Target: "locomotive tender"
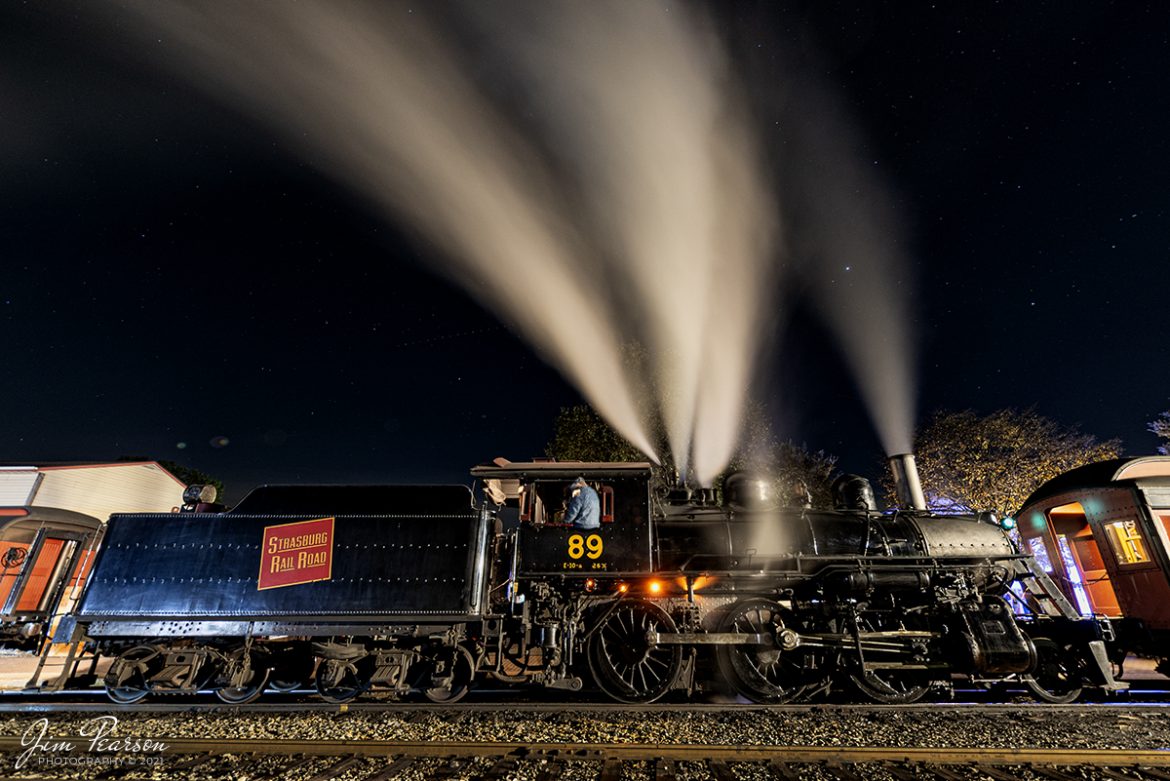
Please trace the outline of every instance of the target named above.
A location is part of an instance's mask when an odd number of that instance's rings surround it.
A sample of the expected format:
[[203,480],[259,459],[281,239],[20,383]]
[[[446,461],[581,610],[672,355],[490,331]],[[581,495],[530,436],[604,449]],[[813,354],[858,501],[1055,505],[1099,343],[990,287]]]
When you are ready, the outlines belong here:
[[[752,701],[775,703],[805,700],[845,686],[876,702],[910,703],[964,675],[978,685],[1018,679],[1044,699],[1066,702],[1086,684],[1117,691],[1106,658],[1100,622],[1080,617],[1032,557],[1019,554],[994,516],[938,517],[917,509],[876,513],[867,483],[856,478],[836,511],[777,505],[762,493],[763,482],[730,478],[720,506],[709,491],[654,496],[649,463],[513,463],[501,460],[472,469],[476,490],[455,486],[272,486],[256,489],[231,511],[170,515],[114,515],[78,610],[60,624],[55,638],[116,659],[103,679],[111,699],[132,703],[153,692],[191,693],[211,687],[224,702],[248,702],[267,688],[294,690],[311,679],[322,698],[340,703],[371,690],[453,701],[482,679],[576,691],[594,687],[616,701],[650,702],[669,693],[728,687]],[[559,522],[569,484],[581,475],[599,492],[601,528],[581,531]],[[1030,615],[1016,618],[1022,602],[1008,587],[1025,584]],[[911,488],[912,460],[904,456],[895,471]]]

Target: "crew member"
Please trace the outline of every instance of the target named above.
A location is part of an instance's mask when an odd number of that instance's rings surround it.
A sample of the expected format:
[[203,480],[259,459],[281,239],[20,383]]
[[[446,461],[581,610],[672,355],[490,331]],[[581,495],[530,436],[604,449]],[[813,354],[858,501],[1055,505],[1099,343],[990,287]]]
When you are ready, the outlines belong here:
[[600,529],[600,499],[596,491],[588,485],[583,477],[578,477],[571,486],[571,496],[564,517],[564,522],[578,529]]

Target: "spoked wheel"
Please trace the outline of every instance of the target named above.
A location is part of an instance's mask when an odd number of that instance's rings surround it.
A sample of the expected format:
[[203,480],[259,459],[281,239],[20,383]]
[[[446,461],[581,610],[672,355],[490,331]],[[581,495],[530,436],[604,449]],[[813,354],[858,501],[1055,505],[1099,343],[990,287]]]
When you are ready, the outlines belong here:
[[427,699],[436,703],[453,703],[463,698],[470,688],[475,676],[475,661],[471,653],[463,646],[441,649],[434,659],[430,679],[431,686],[424,688],[423,692]]
[[361,659],[324,659],[318,666],[316,676],[316,687],[319,695],[329,703],[343,703],[351,701],[364,692],[369,686],[369,676],[362,670]]
[[1036,670],[1030,675],[1024,676],[1022,680],[1036,698],[1045,702],[1060,704],[1072,703],[1081,696],[1083,689],[1083,679],[1080,661],[1072,650],[1046,638],[1035,638],[1034,642],[1037,652],[1038,660]]
[[908,704],[918,702],[929,692],[932,681],[931,677],[920,671],[890,670],[868,670],[863,673],[853,673],[851,679],[860,692],[873,701],[888,704]]
[[216,697],[227,704],[243,704],[251,702],[260,697],[268,681],[271,671],[267,665],[260,664],[256,654],[241,647],[232,652],[228,657],[221,678],[226,684],[216,689]]
[[615,700],[631,703],[653,702],[670,690],[680,672],[682,661],[682,648],[677,645],[649,646],[647,633],[657,631],[675,632],[676,628],[670,616],[655,604],[641,600],[625,600],[597,627],[588,641],[587,656],[590,669],[599,688]]
[[[850,678],[857,689],[867,698],[875,702],[887,704],[908,704],[920,701],[929,691],[936,674],[928,670],[892,666],[905,659],[905,649],[895,642],[894,649],[884,652],[873,648],[864,653],[867,664],[879,665],[888,659],[892,667],[886,668],[878,667],[851,672]],[[879,622],[863,619],[859,620],[859,629],[862,633],[887,629],[894,632],[907,629],[900,621],[893,622],[892,626],[882,626]],[[893,659],[889,658],[893,650]]]
[[775,602],[765,599],[749,599],[733,605],[723,620],[718,631],[722,633],[732,632],[770,637],[772,642],[765,645],[732,645],[719,647],[716,653],[721,672],[737,693],[755,702],[776,704],[791,702],[820,683],[816,670],[806,667],[807,657],[803,654],[782,650],[781,645],[795,635],[791,627],[786,627],[782,614],[782,608]]
[[104,678],[107,696],[114,702],[120,704],[131,704],[141,701],[150,693],[149,679],[158,666],[157,662],[162,650],[154,646],[140,645],[129,649],[121,654],[111,665]]

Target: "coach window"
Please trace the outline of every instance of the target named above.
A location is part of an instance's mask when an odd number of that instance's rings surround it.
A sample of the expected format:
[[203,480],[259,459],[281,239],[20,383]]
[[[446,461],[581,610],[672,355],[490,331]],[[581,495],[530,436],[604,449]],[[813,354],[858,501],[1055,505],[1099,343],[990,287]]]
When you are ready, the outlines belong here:
[[1119,565],[1143,564],[1150,561],[1142,534],[1135,520],[1122,520],[1111,522],[1105,525],[1109,535]]
[[1170,537],[1170,509],[1159,509],[1154,510],[1155,515],[1157,516],[1167,533],[1167,536]]
[[1035,557],[1041,568],[1047,573],[1053,573],[1053,566],[1046,546],[1042,538],[1038,537],[1027,538],[1025,541],[1031,554]]

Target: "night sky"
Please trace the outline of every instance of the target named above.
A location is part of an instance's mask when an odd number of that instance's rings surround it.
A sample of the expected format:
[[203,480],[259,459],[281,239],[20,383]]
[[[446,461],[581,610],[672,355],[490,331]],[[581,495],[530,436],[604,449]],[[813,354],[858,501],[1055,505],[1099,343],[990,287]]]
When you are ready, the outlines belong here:
[[[558,409],[581,397],[500,320],[438,274],[432,247],[337,182],[263,126],[135,53],[136,41],[108,19],[94,20],[69,4],[0,4],[0,341],[4,370],[0,462],[88,461],[134,456],[176,460],[226,479],[231,501],[259,482],[466,482],[467,468],[501,454],[519,461],[542,453]],[[911,318],[919,333],[919,421],[936,409],[1027,407],[1102,438],[1120,437],[1129,454],[1152,453],[1157,443],[1145,424],[1170,406],[1170,349],[1165,328],[1170,265],[1170,7],[1157,3],[809,3],[717,4],[732,53],[757,75],[795,62],[838,91],[866,141],[865,160],[891,188],[892,206],[907,225],[918,293]],[[772,404],[780,434],[838,455],[845,469],[874,475],[881,450],[836,346],[809,306],[788,296],[785,310],[799,325],[766,342],[771,361],[758,386]]]

